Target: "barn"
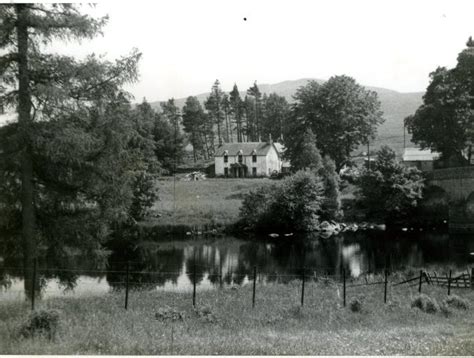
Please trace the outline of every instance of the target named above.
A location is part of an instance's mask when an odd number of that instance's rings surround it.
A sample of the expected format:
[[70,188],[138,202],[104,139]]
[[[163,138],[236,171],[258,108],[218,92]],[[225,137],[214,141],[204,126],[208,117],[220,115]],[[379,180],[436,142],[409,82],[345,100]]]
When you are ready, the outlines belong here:
[[281,149],[282,147],[279,143],[269,142],[253,142],[231,143],[225,143],[218,147],[215,154],[215,172],[216,176],[233,177],[257,177],[270,176],[273,172],[281,173],[283,164]]

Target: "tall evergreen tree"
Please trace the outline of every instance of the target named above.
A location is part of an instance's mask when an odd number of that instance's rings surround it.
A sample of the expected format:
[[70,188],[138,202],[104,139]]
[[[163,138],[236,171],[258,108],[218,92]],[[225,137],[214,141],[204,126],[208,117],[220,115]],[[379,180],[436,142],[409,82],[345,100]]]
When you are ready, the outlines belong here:
[[247,95],[252,96],[254,101],[253,102],[254,110],[253,108],[253,113],[254,119],[253,117],[254,127],[253,131],[254,133],[253,140],[255,141],[259,139],[261,134],[261,122],[260,118],[261,106],[262,95],[257,85],[257,82],[255,81],[252,87],[250,87],[247,91]]
[[283,133],[283,127],[289,119],[290,113],[290,107],[284,96],[277,95],[276,93],[272,93],[267,97],[265,94],[264,96],[262,108],[263,108],[262,114],[262,138],[268,139],[270,134],[273,139],[277,140],[281,140]]
[[220,84],[218,80],[216,80],[213,85],[209,96],[205,102],[205,108],[207,109],[210,119],[217,127],[218,144],[221,145],[222,143],[222,126],[224,118],[224,115],[222,103],[224,93],[223,92],[220,87]]
[[186,100],[186,102],[183,108],[183,127],[185,132],[189,134],[191,143],[193,147],[193,157],[195,163],[199,153],[203,151],[204,146],[203,139],[202,141],[206,118],[205,114],[199,100],[195,97],[190,96]]
[[230,105],[231,113],[235,122],[237,138],[237,142],[243,142],[243,127],[242,123],[243,117],[243,102],[240,95],[238,88],[235,83],[232,90],[230,93]]
[[[140,157],[141,151],[130,143],[130,135],[137,132],[129,121],[130,107],[127,94],[119,88],[124,84],[137,79],[137,63],[141,54],[134,53],[113,63],[103,62],[93,55],[80,62],[69,57],[46,53],[43,45],[55,40],[90,38],[97,34],[106,22],[106,18],[96,20],[80,13],[77,6],[69,4],[5,4],[0,7],[0,46],[2,53],[0,63],[3,85],[0,89],[0,102],[17,107],[18,122],[1,129],[1,143],[13,143],[12,151],[4,151],[0,158],[1,174],[9,184],[1,188],[2,211],[7,207],[12,209],[2,222],[8,228],[19,226],[25,270],[25,288],[28,293],[31,282],[33,261],[37,254],[37,244],[43,243],[53,250],[61,249],[65,240],[94,249],[106,234],[110,223],[127,219],[133,194],[131,188],[132,177],[138,165],[147,165]],[[4,204],[9,199],[15,201]]]

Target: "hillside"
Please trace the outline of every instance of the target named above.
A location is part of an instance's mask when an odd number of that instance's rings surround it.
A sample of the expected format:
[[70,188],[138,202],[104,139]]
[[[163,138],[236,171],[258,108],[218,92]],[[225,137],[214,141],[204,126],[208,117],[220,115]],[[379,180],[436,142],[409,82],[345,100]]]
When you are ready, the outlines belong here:
[[[403,147],[403,119],[407,116],[414,113],[422,103],[423,92],[409,93],[402,93],[384,88],[372,87],[365,87],[376,92],[381,102],[381,106],[384,113],[385,122],[378,128],[378,135],[373,146],[374,148],[378,148],[383,144],[387,144],[396,150],[398,154],[401,154]],[[274,92],[286,98],[289,102],[293,102],[293,96],[297,89],[306,84],[311,79],[298,79],[300,80],[286,81],[274,84],[258,84],[260,92],[269,94]],[[208,97],[209,93],[203,93],[196,96],[202,103]],[[184,105],[186,98],[175,99],[175,103],[180,107]],[[159,108],[160,101],[150,103],[153,107]],[[409,139],[407,134],[407,146],[413,144],[409,144]],[[240,95],[245,96],[245,91],[242,91]],[[321,79],[316,81],[323,82]],[[359,150],[364,150],[364,147]]]

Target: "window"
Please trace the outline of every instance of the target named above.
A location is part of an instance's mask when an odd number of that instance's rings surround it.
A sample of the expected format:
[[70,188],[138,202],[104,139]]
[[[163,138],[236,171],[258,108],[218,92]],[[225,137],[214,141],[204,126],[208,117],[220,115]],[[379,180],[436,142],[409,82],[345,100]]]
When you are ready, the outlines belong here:
[[227,178],[228,174],[228,168],[224,168],[224,174]]
[[238,163],[242,164],[243,162],[243,156],[244,155],[240,154],[238,156]]
[[252,175],[255,176],[257,175],[257,169],[258,168],[254,167],[252,169]]
[[224,156],[224,163],[228,163],[228,156],[226,153]]
[[258,155],[254,154],[252,156],[252,162],[255,163],[257,162],[257,156]]

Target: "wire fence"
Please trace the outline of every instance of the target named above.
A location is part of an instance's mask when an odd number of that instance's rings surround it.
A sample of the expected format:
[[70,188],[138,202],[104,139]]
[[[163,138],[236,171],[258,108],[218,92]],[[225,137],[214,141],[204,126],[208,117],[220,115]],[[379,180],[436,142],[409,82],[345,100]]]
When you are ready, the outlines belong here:
[[[119,270],[100,270],[57,268],[38,268],[36,260],[34,265],[31,269],[33,274],[30,280],[29,295],[31,302],[31,309],[35,310],[35,303],[38,290],[37,286],[39,277],[54,273],[72,273],[77,274],[94,273],[100,275],[114,275],[106,281],[109,287],[124,290],[124,308],[128,310],[130,294],[132,290],[155,288],[160,285],[164,285],[164,280],[153,280],[152,277],[168,278],[172,277],[176,280],[179,276],[185,274],[190,279],[192,291],[192,306],[196,307],[196,301],[198,281],[202,280],[205,274],[213,286],[222,288],[226,284],[252,284],[252,307],[256,306],[256,294],[258,287],[258,283],[278,283],[294,281],[299,281],[301,295],[300,300],[303,307],[305,299],[305,288],[309,283],[320,282],[330,282],[342,290],[342,303],[345,308],[348,290],[372,286],[383,286],[383,301],[387,304],[387,293],[389,288],[408,288],[418,287],[418,293],[422,292],[425,285],[445,287],[449,296],[453,288],[469,288],[474,289],[474,267],[454,277],[451,270],[444,275],[439,275],[435,272],[420,270],[418,275],[402,280],[391,274],[387,268],[380,272],[369,271],[360,273],[357,278],[347,274],[345,268],[340,268],[339,273],[330,273],[334,268],[320,266],[293,268],[294,274],[289,273],[267,272],[261,270],[256,266],[246,268],[244,272],[228,272],[223,274],[222,269],[215,266],[192,264],[190,269],[178,271],[152,271],[131,269],[131,262],[126,262],[125,269]],[[25,289],[8,289],[7,292],[12,296],[24,294],[26,298]],[[75,285],[62,284],[64,290],[74,296]],[[24,268],[16,267],[2,267],[3,270],[23,272]],[[97,282],[81,282],[82,287],[86,286],[97,287]],[[57,290],[50,290],[46,289],[41,292],[57,292]]]

